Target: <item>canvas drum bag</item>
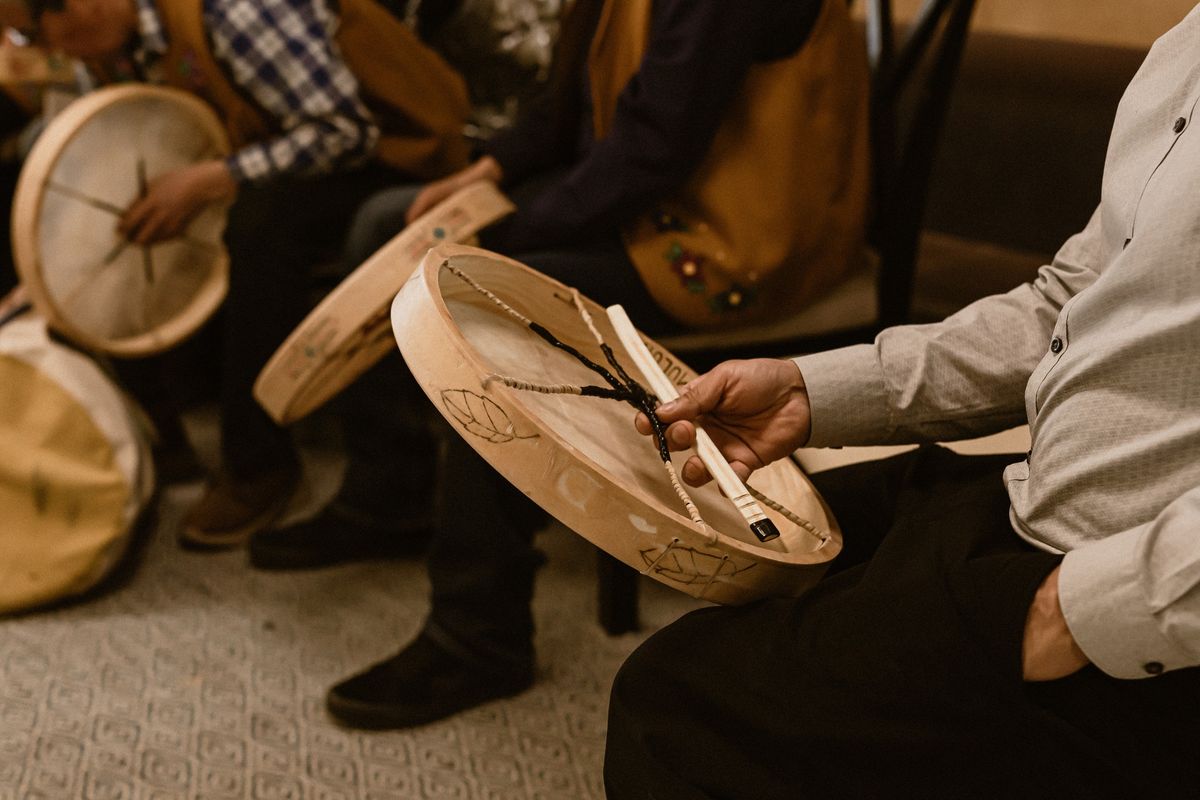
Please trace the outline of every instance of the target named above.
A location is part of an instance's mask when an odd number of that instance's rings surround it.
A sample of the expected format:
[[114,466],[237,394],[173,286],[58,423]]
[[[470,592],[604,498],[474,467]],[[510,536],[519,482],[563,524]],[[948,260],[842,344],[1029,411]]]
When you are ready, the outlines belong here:
[[48,338],[44,320],[30,311],[0,325],[0,614],[17,611],[81,593],[97,584],[118,562],[129,544],[134,523],[151,498],[154,478],[146,437],[123,395],[91,359]]

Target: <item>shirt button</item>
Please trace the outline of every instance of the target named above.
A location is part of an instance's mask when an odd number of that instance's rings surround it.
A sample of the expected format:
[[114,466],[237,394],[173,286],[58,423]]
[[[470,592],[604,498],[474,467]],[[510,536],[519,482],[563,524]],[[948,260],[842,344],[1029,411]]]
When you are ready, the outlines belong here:
[[1050,342],[1050,349],[1052,353],[1057,354],[1063,350],[1064,345],[1062,339],[1056,335]]
[[1173,128],[1174,132],[1178,134],[1182,132],[1186,126],[1186,122],[1185,118],[1181,117],[1174,122]]
[[1161,662],[1151,661],[1143,665],[1143,669],[1148,675],[1155,676],[1162,674],[1164,670],[1164,666]]

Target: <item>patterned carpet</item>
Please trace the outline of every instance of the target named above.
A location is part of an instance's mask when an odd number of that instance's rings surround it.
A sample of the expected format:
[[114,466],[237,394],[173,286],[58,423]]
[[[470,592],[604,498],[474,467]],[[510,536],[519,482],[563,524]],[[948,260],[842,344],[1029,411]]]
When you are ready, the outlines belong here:
[[[404,733],[369,734],[337,728],[325,714],[322,697],[327,685],[388,654],[417,631],[427,608],[428,585],[420,562],[360,564],[307,573],[275,574],[250,570],[242,553],[199,554],[179,550],[174,539],[183,509],[200,491],[192,485],[173,487],[160,499],[159,518],[134,575],[119,588],[86,602],[0,622],[0,800],[35,798],[139,800],[242,798],[286,800],[437,798],[602,798],[601,774],[608,688],[619,663],[648,633],[697,604],[688,598],[648,582],[642,586],[643,633],[609,638],[596,624],[594,558],[589,544],[561,528],[551,527],[538,540],[550,560],[539,576],[536,608],[539,682],[523,696],[487,705],[450,720]],[[318,471],[317,486],[336,482]]]

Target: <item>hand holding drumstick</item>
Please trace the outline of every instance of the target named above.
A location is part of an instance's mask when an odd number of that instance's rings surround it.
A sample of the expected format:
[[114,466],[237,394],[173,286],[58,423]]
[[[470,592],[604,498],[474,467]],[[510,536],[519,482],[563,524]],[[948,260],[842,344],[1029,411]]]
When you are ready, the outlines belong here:
[[[672,451],[693,447],[696,421],[701,423],[738,475],[745,481],[752,471],[788,454],[807,443],[811,430],[810,409],[804,380],[794,362],[769,359],[724,362],[686,385],[677,400],[660,406],[655,413],[666,428],[666,438]],[[1071,674],[1088,664],[1088,659],[1073,638],[1064,618],[1058,596],[1059,567],[1042,582],[1028,612],[1023,640],[1023,676],[1026,681],[1054,680]],[[692,485],[701,485],[711,479],[699,458],[693,454],[683,468],[682,479]],[[635,422],[640,433],[650,435],[650,421],[640,413]]]
[[[724,361],[709,372],[694,379],[681,389],[679,398],[658,407],[655,414],[667,428],[667,441],[672,451],[692,448],[695,439],[696,423],[702,424],[738,476],[745,482],[753,471],[789,454],[806,443],[811,431],[808,397],[803,378],[794,362],[774,359]],[[689,485],[700,486],[712,479],[698,456],[692,455],[684,465],[682,477]],[[651,435],[650,420],[643,414],[638,414],[635,423],[640,434]]]

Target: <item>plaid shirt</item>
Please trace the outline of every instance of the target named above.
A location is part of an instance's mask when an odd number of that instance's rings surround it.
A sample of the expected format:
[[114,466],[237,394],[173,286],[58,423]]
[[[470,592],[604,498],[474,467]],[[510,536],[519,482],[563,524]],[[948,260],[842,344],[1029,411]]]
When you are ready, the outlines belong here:
[[[228,165],[236,181],[262,182],[280,174],[320,175],[363,162],[371,155],[379,139],[379,128],[358,94],[358,81],[341,58],[332,37],[339,19],[323,0],[203,0],[203,12],[214,56],[237,86],[249,94],[261,108],[275,117],[283,133],[275,138],[243,147],[228,158]],[[134,55],[147,79],[154,80],[155,63],[166,50],[165,32],[152,0],[138,0],[141,46]]]

